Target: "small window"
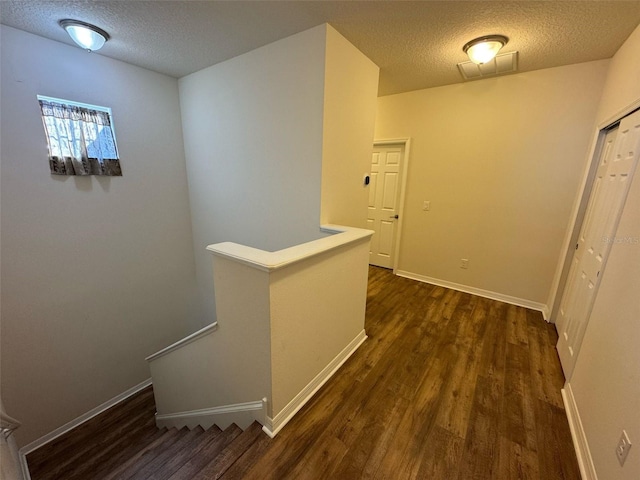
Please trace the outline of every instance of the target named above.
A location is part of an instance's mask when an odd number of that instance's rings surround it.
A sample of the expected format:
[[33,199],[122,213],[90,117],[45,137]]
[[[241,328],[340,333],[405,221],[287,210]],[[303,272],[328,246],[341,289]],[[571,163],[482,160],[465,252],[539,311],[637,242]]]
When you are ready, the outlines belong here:
[[118,176],[122,175],[112,122],[111,108],[91,105],[38,95],[43,123],[48,144],[50,169],[52,174],[61,175],[97,175]]

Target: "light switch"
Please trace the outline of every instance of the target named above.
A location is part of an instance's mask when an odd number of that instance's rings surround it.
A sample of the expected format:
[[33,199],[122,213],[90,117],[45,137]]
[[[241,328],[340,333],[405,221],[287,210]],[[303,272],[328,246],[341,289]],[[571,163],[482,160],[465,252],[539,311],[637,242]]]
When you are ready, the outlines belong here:
[[424,201],[423,204],[423,210],[425,211],[429,211],[430,209],[430,201]]

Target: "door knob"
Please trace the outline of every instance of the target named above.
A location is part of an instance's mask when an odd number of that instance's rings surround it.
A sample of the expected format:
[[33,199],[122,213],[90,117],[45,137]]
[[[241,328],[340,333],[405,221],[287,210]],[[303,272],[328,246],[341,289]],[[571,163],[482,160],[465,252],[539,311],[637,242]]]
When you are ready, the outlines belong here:
[[398,219],[399,217],[399,215],[397,214],[395,215],[393,215],[388,218],[391,218]]

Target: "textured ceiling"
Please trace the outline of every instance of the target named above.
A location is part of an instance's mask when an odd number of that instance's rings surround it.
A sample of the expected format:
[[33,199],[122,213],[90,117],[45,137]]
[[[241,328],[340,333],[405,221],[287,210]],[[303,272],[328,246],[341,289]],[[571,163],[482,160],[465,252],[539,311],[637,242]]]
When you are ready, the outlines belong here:
[[92,23],[109,32],[111,39],[99,53],[175,77],[180,77],[327,21],[381,68],[379,95],[384,95],[462,82],[456,64],[467,59],[461,47],[472,38],[493,33],[506,35],[510,40],[503,51],[519,51],[519,72],[601,59],[610,58],[640,22],[640,1],[525,1],[505,2],[483,1],[372,1],[134,1],[0,0],[0,23],[69,44],[73,44],[57,23],[62,18],[72,18]]

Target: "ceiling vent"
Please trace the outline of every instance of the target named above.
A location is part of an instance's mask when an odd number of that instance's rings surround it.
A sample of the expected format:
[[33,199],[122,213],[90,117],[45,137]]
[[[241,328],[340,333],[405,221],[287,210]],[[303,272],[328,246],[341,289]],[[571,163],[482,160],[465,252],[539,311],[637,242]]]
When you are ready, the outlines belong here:
[[483,78],[511,73],[517,71],[517,62],[518,52],[507,52],[509,53],[498,54],[495,58],[488,62],[483,64],[479,64],[469,61],[456,64],[465,80],[474,80]]

